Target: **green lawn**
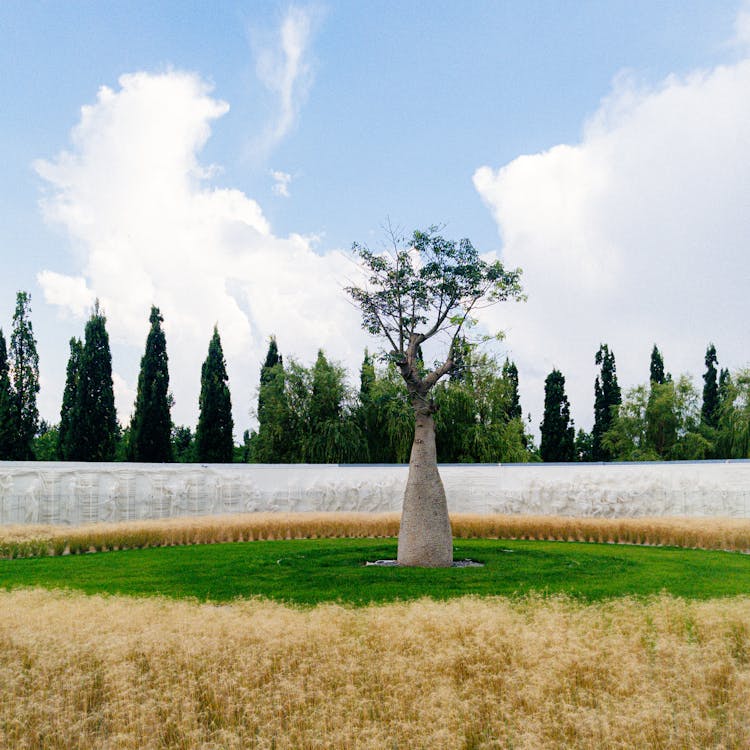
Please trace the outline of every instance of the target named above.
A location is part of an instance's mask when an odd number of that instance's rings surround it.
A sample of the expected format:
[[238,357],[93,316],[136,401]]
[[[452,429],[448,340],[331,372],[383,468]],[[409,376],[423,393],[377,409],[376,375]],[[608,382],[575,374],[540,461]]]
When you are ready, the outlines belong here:
[[57,557],[0,561],[0,587],[37,586],[134,595],[162,595],[220,602],[240,597],[261,596],[298,604],[338,601],[355,604],[426,597],[442,599],[465,595],[515,595],[533,590],[550,593],[563,592],[589,601],[628,594],[645,595],[666,591],[676,596],[695,598],[750,594],[750,556],[735,553],[668,548],[553,542],[466,540],[455,543],[455,559],[471,558],[486,563],[484,568],[442,569],[415,569],[364,567],[364,561],[396,557],[396,540],[339,539],[276,541],[161,548]]

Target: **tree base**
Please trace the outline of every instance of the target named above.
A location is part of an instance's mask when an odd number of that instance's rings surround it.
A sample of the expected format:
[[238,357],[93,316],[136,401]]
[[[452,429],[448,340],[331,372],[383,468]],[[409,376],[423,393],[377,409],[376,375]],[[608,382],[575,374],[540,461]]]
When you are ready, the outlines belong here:
[[[484,567],[484,563],[469,559],[465,559],[463,560],[454,560],[450,565],[445,567],[459,568],[476,567]],[[394,567],[402,567],[397,560],[391,559],[383,560],[369,561],[365,562],[365,566]]]

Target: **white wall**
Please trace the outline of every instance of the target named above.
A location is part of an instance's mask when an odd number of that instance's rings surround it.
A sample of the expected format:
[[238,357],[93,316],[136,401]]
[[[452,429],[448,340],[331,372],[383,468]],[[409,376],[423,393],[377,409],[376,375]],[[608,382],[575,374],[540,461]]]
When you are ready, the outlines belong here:
[[[134,464],[0,462],[0,524],[21,523],[75,524],[79,523],[259,511],[353,511],[376,512],[399,510],[407,473],[407,466]],[[445,465],[440,468],[451,512],[534,514],[607,517],[657,515],[716,516],[750,517],[750,461],[668,463],[580,464]]]

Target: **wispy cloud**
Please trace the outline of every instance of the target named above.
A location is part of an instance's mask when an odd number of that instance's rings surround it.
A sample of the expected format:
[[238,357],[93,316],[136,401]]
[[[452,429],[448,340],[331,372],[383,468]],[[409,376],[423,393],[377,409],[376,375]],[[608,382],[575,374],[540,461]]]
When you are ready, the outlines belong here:
[[270,174],[274,181],[272,188],[272,192],[276,195],[282,197],[289,198],[290,196],[289,186],[293,178],[292,175],[282,171],[271,170]]
[[271,34],[253,33],[253,45],[256,61],[256,73],[263,86],[276,97],[276,111],[273,118],[253,150],[268,153],[292,130],[313,81],[313,69],[310,52],[311,44],[321,13],[316,6],[292,6],[287,10],[278,29]]

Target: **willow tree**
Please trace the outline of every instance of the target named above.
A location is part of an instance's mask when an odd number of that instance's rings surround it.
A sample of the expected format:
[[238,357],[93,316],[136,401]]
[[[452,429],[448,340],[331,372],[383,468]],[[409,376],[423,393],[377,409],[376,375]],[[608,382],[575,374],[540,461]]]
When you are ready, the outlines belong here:
[[[386,355],[398,368],[407,388],[410,403],[415,415],[415,426],[398,540],[398,561],[399,565],[432,567],[449,566],[452,562],[452,536],[445,492],[437,467],[434,415],[436,408],[431,391],[440,379],[455,367],[453,356],[458,341],[475,322],[472,316],[479,308],[510,299],[521,299],[520,270],[506,270],[499,261],[484,262],[468,238],[457,241],[442,238],[435,226],[425,231],[415,231],[409,243],[391,233],[392,247],[381,254],[355,242],[353,250],[364,272],[363,285],[347,287],[346,291],[361,310],[363,329],[384,339],[388,348]],[[429,371],[420,359],[422,345],[431,340],[442,345],[444,354]]]

